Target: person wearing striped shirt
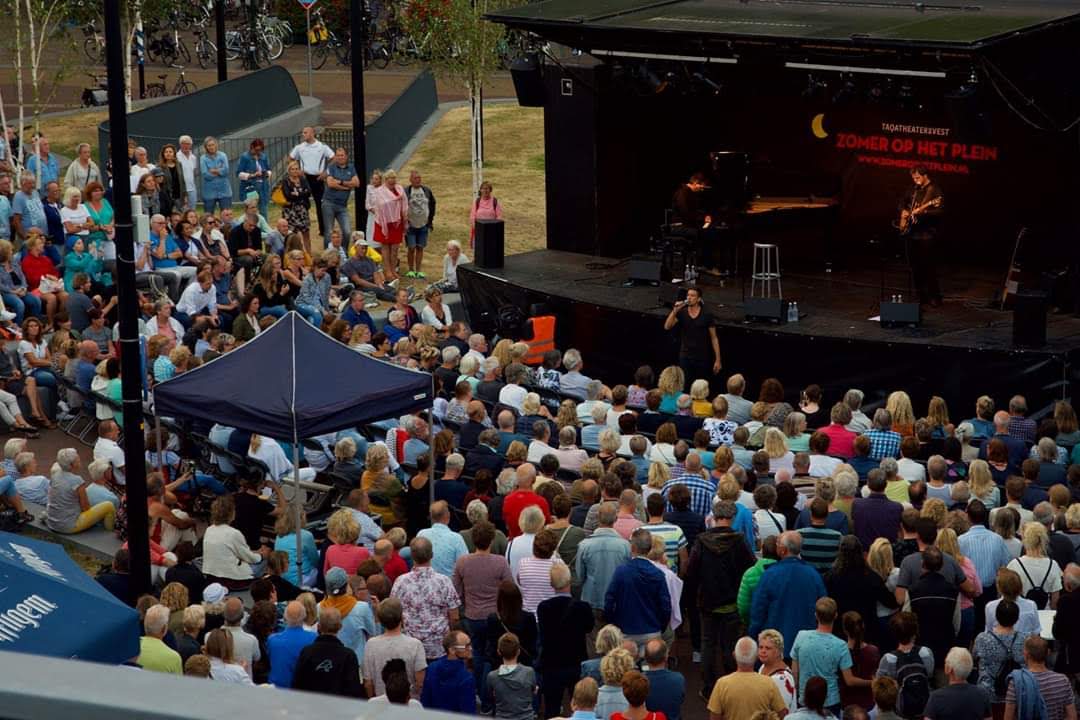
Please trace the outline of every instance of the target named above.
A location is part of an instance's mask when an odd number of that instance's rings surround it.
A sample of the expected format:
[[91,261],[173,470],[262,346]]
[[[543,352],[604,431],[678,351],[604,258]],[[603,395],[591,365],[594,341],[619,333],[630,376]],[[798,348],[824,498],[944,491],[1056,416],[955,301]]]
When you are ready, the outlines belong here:
[[655,537],[659,537],[664,541],[666,562],[669,568],[677,572],[681,569],[685,569],[688,561],[688,547],[686,537],[682,529],[676,524],[666,522],[663,518],[666,507],[666,503],[660,494],[652,494],[646,501],[648,520],[642,527]]
[[842,534],[826,526],[829,511],[827,502],[821,498],[815,498],[810,505],[810,526],[797,530],[802,537],[802,558],[808,563],[817,569],[823,574],[831,569],[837,555]]
[[535,615],[538,605],[545,600],[555,596],[555,591],[550,582],[552,564],[563,563],[562,558],[554,554],[558,541],[558,537],[553,530],[545,529],[536,534],[533,544],[531,557],[521,558],[513,574],[522,595],[523,609]]

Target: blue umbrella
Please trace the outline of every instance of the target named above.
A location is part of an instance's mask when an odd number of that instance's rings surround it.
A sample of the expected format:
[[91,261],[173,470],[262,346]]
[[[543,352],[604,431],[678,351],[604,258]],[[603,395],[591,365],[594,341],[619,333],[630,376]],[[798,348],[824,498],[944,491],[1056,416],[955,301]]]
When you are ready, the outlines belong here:
[[139,622],[137,613],[117,599],[80,568],[59,545],[30,539],[20,535],[0,532],[0,650],[118,664],[139,655]]

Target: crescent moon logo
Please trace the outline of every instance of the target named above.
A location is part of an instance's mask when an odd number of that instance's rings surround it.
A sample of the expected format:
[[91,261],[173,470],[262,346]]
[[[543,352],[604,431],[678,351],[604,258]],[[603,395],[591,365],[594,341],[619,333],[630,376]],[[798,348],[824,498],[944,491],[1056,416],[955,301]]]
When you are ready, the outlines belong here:
[[829,134],[824,125],[824,119],[825,117],[823,113],[817,113],[812,119],[810,124],[811,130],[814,136],[819,139],[823,139],[827,138]]

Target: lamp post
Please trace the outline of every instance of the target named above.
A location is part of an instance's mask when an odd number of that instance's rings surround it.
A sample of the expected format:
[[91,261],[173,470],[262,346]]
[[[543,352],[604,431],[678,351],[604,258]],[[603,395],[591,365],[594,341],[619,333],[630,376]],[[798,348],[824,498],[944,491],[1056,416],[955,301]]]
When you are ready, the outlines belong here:
[[[353,117],[353,151],[354,165],[361,180],[361,187],[366,187],[368,176],[366,146],[366,128],[364,86],[363,74],[367,40],[368,20],[366,0],[350,0],[351,74],[352,111]],[[367,221],[366,205],[358,187],[355,196],[356,228],[360,230],[366,229]]]
[[124,82],[124,44],[120,21],[121,13],[120,0],[104,0],[109,125],[114,192],[112,200],[115,222],[115,241],[117,252],[117,277],[124,440],[126,463],[126,496],[129,507],[134,509],[128,519],[128,529],[132,596],[138,596],[151,590],[149,532],[148,516],[144,509],[148,505],[144,456],[141,358],[138,325],[138,301],[135,283],[135,263],[130,186],[130,167],[127,154],[127,121]]

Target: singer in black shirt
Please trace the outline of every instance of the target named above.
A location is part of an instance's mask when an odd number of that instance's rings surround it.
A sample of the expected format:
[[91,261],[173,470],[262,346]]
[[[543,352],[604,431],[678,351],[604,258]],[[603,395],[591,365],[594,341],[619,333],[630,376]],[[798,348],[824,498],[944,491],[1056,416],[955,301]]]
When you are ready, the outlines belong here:
[[937,307],[941,305],[942,299],[935,262],[937,255],[936,251],[944,217],[944,197],[940,189],[932,182],[925,168],[920,166],[912,169],[911,174],[914,185],[905,195],[900,208],[901,214],[908,214],[912,223],[910,227],[908,251],[914,284],[921,303]]

